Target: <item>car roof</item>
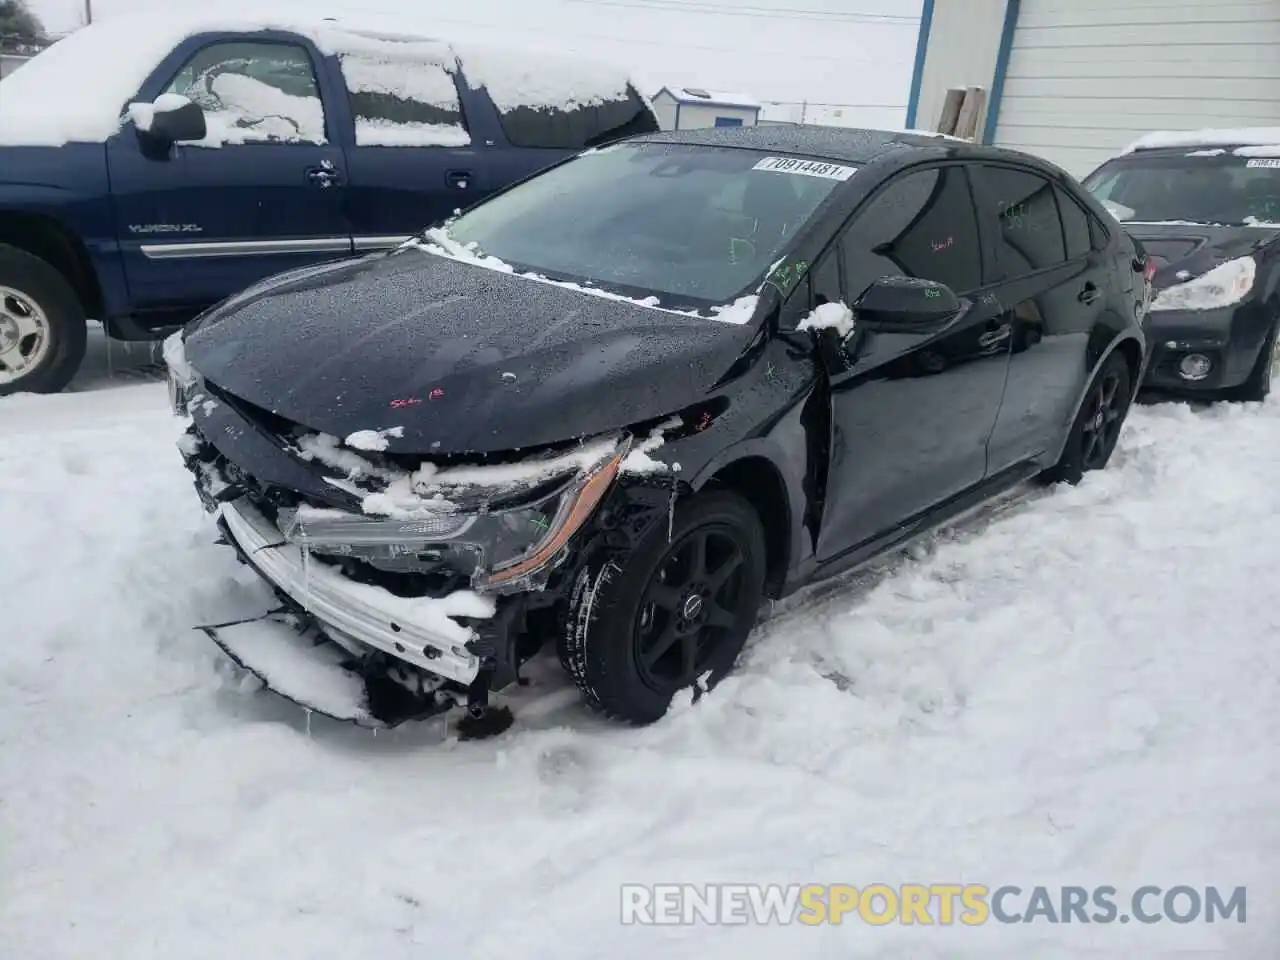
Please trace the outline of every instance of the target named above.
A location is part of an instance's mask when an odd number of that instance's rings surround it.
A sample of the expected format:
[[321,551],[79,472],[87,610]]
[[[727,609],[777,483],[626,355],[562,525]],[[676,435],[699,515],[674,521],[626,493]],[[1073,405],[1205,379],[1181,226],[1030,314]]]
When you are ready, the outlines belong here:
[[1242,128],[1207,128],[1196,130],[1169,130],[1149,132],[1133,142],[1116,156],[1121,157],[1134,153],[1154,150],[1259,147],[1280,147],[1280,127],[1246,127]]
[[761,124],[752,126],[703,128],[666,131],[636,136],[630,142],[672,143],[702,146],[738,148],[807,156],[837,163],[866,164],[892,152],[970,143],[953,137],[918,131],[901,131],[809,125]]

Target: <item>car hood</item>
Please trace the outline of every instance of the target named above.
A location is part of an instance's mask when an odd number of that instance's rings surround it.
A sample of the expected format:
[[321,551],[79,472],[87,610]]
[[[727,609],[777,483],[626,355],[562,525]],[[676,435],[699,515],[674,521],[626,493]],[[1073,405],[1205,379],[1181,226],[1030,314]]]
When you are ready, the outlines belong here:
[[1181,223],[1125,223],[1124,229],[1141,243],[1147,254],[1155,260],[1157,268],[1153,281],[1154,288],[1159,290],[1199,276],[1224,262],[1251,254],[1280,238],[1280,227],[1239,226]]
[[668,312],[409,248],[280,275],[246,290],[192,322],[185,335],[186,359],[213,387],[306,428],[343,438],[360,431],[383,431],[386,452],[442,455],[504,451],[546,445],[620,428],[674,412],[701,399],[749,345],[759,324],[737,324]]

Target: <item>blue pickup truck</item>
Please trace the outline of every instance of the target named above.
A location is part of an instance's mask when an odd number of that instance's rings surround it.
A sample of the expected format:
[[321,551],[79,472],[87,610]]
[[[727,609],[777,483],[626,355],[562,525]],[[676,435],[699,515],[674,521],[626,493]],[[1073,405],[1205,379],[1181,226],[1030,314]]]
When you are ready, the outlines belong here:
[[653,113],[624,72],[594,61],[356,29],[335,21],[306,23],[120,19],[88,26],[55,44],[0,82],[0,393],[60,391],[71,381],[84,355],[86,318],[101,321],[109,337],[127,340],[157,339],[209,306],[268,275],[308,264],[387,249],[459,209],[580,150],[659,127]]

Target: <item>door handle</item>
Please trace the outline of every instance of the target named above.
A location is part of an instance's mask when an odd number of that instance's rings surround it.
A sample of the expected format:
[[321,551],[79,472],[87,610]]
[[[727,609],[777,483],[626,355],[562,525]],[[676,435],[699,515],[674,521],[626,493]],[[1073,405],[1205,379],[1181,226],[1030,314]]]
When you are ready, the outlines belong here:
[[1100,290],[1091,282],[1086,284],[1078,295],[1078,300],[1084,304],[1091,304],[1097,300],[1101,295]]
[[451,188],[459,190],[466,190],[470,188],[473,179],[473,175],[470,171],[454,170],[446,172],[445,176],[447,185]]
[[308,181],[322,188],[328,188],[341,181],[341,176],[329,164],[325,166],[308,168],[305,173]]
[[988,349],[997,345],[1009,339],[1012,332],[1012,328],[1010,324],[1004,324],[994,329],[987,331],[980,336],[978,342],[981,349]]

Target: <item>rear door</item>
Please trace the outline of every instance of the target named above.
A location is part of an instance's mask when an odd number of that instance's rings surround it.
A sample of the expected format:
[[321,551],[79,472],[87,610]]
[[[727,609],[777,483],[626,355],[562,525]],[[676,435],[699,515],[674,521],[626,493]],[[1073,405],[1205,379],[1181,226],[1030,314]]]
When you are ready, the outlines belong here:
[[447,44],[411,41],[402,43],[376,42],[338,53],[337,59],[354,128],[354,143],[348,148],[349,186],[346,193],[357,253],[390,247],[477,200],[491,189],[485,145],[475,143],[456,82],[456,61]]
[[990,470],[997,471],[1043,454],[1061,440],[1088,376],[1088,358],[1096,355],[1094,337],[1102,316],[1116,293],[1114,272],[1104,253],[1105,233],[1099,226],[1097,243],[1087,212],[1063,190],[1037,171],[1016,165],[987,163],[973,167],[975,195],[989,235],[993,236],[1000,281],[991,292],[1012,332],[1009,374],[998,419],[989,446]]
[[333,134],[315,51],[309,42],[290,34],[266,32],[250,34],[208,34],[185,41],[162,65],[138,97],[147,102],[164,93],[179,93],[204,107],[209,135],[200,143],[183,143],[157,152],[129,121],[108,144],[108,158],[121,250],[133,302],[142,313],[186,312],[211,304],[273,273],[351,253],[351,239],[343,205],[346,175],[344,155]]

